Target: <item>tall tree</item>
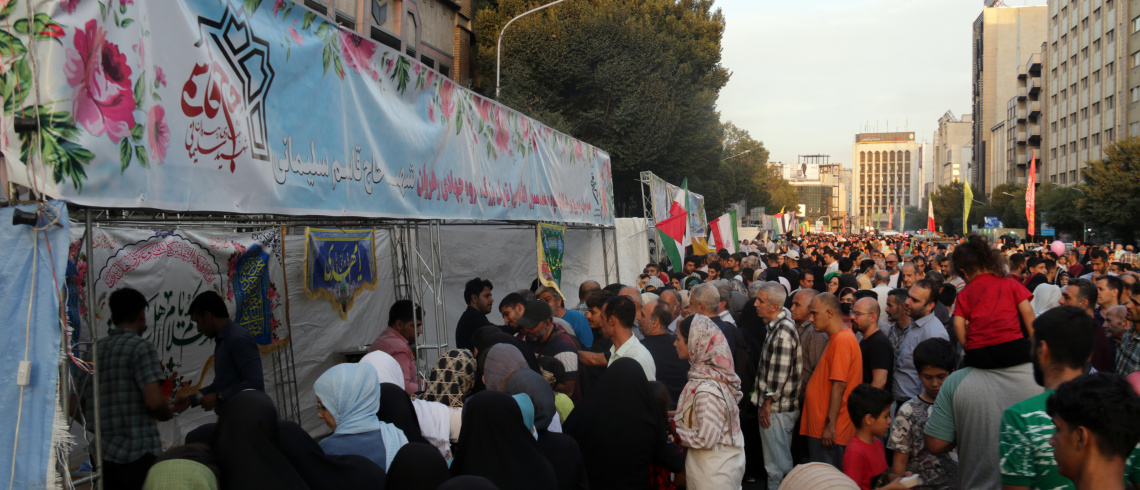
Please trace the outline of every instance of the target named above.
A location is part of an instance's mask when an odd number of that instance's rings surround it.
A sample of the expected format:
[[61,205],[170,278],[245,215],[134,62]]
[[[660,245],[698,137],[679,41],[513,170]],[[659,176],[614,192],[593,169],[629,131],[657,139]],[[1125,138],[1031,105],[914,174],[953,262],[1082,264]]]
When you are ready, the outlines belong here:
[[[638,172],[649,170],[673,183],[689,176],[690,181],[717,181],[722,154],[722,127],[715,106],[719,91],[727,82],[730,74],[720,63],[724,17],[711,0],[572,0],[512,22],[502,39],[501,102],[562,131],[609,152],[613,167],[616,202],[636,203]],[[480,86],[490,94],[495,93],[495,49],[501,27],[516,15],[547,2],[528,0],[502,0],[482,2],[475,18]],[[710,187],[705,194],[718,192]]]
[[1013,183],[1004,183],[994,187],[990,195],[990,205],[991,209],[1007,228],[1026,228],[1028,224],[1026,213],[1025,199],[1027,187]]
[[[936,223],[943,233],[950,235],[960,235],[962,230],[964,197],[964,184],[956,181],[939,187],[937,191],[931,195],[935,214]],[[975,186],[971,186],[976,202],[972,203],[970,214],[968,218],[968,224],[981,226],[984,221],[984,213],[988,212],[989,204],[986,200],[985,195]]]
[[1088,224],[1126,242],[1132,242],[1137,236],[1136,226],[1140,221],[1140,138],[1126,137],[1112,142],[1105,147],[1105,159],[1089,162],[1083,174],[1084,183],[1079,187],[1088,195],[1078,201],[1083,215]]
[[1078,187],[1060,186],[1049,182],[1042,184],[1038,190],[1038,209],[1047,216],[1042,221],[1055,228],[1058,235],[1065,234],[1075,237],[1081,237],[1084,223],[1079,204],[1085,196],[1085,192]]
[[768,182],[774,175],[766,171],[769,154],[763,143],[752,138],[748,131],[737,127],[730,121],[723,123],[723,134],[721,173],[725,189],[725,197],[728,204],[744,200],[748,208],[763,206],[768,207],[771,195],[768,189]]

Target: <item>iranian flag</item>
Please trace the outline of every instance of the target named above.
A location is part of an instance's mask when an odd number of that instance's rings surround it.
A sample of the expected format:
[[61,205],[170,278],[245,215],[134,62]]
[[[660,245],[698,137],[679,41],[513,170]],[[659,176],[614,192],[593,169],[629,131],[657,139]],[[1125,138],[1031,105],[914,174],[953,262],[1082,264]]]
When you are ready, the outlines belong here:
[[682,241],[687,235],[686,230],[688,229],[687,214],[682,213],[670,217],[657,223],[656,227],[659,235],[661,245],[665,251],[673,267],[673,271],[679,271],[682,264],[683,266],[683,254],[685,249]]
[[[683,215],[687,217],[689,213],[689,194],[687,188],[687,178],[685,178],[670,208],[670,216]],[[684,235],[681,240],[682,246],[680,250],[683,255],[686,246],[692,245],[692,232],[687,225],[684,230]]]
[[1026,213],[1028,225],[1027,234],[1031,236],[1035,235],[1035,187],[1036,157],[1034,149],[1028,176],[1028,182],[1026,194]]
[[893,228],[893,204],[892,202],[889,206],[888,213],[888,228]]
[[927,228],[930,233],[933,233],[936,229],[935,224],[935,220],[933,208],[932,200],[928,195],[928,219]]
[[736,210],[731,210],[710,223],[710,233],[714,241],[716,250],[725,249],[730,253],[737,253],[739,250],[739,246],[737,222],[737,214]]

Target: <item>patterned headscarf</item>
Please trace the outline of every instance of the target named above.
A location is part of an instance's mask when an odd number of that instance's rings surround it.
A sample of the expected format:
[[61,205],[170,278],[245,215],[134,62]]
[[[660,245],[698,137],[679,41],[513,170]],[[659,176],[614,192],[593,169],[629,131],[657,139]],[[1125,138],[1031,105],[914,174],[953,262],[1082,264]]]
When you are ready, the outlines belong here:
[[429,375],[426,388],[420,398],[424,400],[438,402],[454,408],[463,407],[465,397],[474,385],[475,381],[474,377],[477,364],[475,357],[471,351],[466,349],[455,349],[447,352],[439,358]]
[[[712,444],[722,444],[743,447],[743,440],[737,403],[742,399],[741,382],[734,369],[733,359],[724,334],[709,318],[703,315],[694,315],[687,340],[690,368],[687,376],[689,380],[680,394],[676,413],[677,431],[686,446],[707,448]],[[702,404],[710,401],[714,403],[724,403],[727,420],[712,421],[690,413],[697,409],[702,409]],[[701,435],[710,433],[710,427],[701,428],[702,424],[716,424],[716,437],[712,440],[701,441]],[[712,395],[700,403],[697,399],[698,391]]]

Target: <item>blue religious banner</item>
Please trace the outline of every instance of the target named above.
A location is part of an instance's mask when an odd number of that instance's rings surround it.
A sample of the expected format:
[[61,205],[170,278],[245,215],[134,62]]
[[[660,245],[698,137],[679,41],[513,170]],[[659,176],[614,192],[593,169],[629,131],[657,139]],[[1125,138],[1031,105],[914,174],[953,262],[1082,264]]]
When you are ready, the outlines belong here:
[[330,300],[343,320],[347,320],[348,311],[352,308],[355,296],[365,289],[375,289],[377,276],[374,255],[374,231],[370,229],[351,230],[306,228],[306,248],[304,264],[305,284],[305,292],[310,299],[324,297]]
[[269,345],[274,341],[272,328],[270,322],[272,315],[269,298],[270,281],[269,274],[269,254],[259,245],[255,244],[247,249],[236,260],[236,277],[232,280],[231,285],[236,306],[236,323],[251,333],[258,345]]

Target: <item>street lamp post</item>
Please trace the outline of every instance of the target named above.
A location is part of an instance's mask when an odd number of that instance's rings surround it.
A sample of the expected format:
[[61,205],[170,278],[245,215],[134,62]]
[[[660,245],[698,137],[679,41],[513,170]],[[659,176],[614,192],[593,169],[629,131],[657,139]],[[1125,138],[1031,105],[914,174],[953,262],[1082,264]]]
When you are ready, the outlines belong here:
[[495,96],[496,100],[499,99],[500,91],[500,75],[501,49],[502,37],[507,27],[516,20],[527,15],[552,6],[567,0],[556,0],[552,2],[529,10],[509,20],[500,31],[497,44],[496,53],[496,91]]

